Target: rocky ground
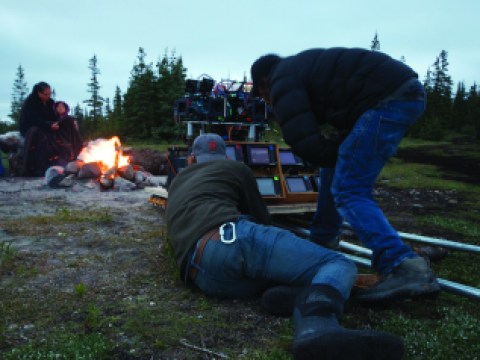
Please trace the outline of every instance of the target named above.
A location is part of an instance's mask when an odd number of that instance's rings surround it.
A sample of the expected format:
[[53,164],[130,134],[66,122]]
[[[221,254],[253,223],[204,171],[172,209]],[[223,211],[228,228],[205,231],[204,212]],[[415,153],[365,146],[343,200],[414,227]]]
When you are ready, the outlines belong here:
[[[291,324],[289,320],[276,318],[266,314],[260,307],[256,298],[243,301],[224,301],[206,298],[194,290],[186,290],[181,283],[166,240],[163,211],[149,202],[153,189],[142,189],[130,191],[101,191],[95,182],[80,182],[68,189],[51,189],[40,179],[4,178],[0,180],[0,245],[4,255],[0,268],[0,354],[16,347],[35,342],[42,343],[62,333],[85,334],[103,334],[110,345],[109,358],[130,359],[185,359],[256,358],[258,349],[283,348],[288,353],[291,342]],[[457,234],[415,227],[413,215],[433,212],[443,215],[458,208],[463,200],[455,190],[444,191],[424,190],[397,190],[379,186],[377,196],[385,212],[400,231],[454,239]]]

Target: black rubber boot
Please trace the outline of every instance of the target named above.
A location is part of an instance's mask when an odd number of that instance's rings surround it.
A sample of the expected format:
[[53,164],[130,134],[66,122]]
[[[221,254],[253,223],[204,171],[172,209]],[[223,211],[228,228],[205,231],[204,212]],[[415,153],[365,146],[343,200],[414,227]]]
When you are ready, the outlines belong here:
[[275,286],[268,289],[262,294],[261,300],[261,304],[263,308],[271,314],[276,316],[280,316],[289,317],[293,315],[293,311],[295,304],[296,299],[304,287],[296,287],[284,285],[278,285],[280,286]]
[[297,298],[294,313],[295,333],[294,337],[293,350],[295,360],[319,359],[352,360],[377,360],[381,359],[390,360],[402,359],[404,352],[403,341],[398,337],[388,333],[365,330],[352,330],[341,327],[338,322],[343,312],[343,300],[339,292],[332,287],[321,285],[313,285],[304,289]]

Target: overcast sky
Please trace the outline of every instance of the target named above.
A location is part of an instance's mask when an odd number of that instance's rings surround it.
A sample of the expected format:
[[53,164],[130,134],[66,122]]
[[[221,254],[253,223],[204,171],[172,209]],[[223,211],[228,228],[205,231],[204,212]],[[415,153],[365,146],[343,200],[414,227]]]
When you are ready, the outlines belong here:
[[479,24],[480,0],[396,0],[243,0],[239,1],[223,0],[84,0],[80,1],[66,0],[0,0],[0,119],[6,119],[10,111],[13,85],[19,64],[23,67],[29,93],[36,82],[43,81],[50,83],[56,92],[56,100],[66,100],[72,107],[88,98],[87,85],[90,79],[89,59],[96,55],[100,72],[98,78],[101,96],[112,99],[117,85],[125,93],[139,47],[145,48],[147,62],[155,63],[167,51],[182,56],[189,78],[196,78],[205,73],[217,80],[224,78],[239,80],[246,74],[248,79],[250,65],[258,56],[273,52],[282,55],[290,55],[308,48],[341,46],[370,48],[374,35],[378,33],[382,51],[397,59],[405,57],[407,63],[418,72],[421,79],[443,49],[448,51],[449,72],[455,85],[462,80],[469,87],[480,80],[480,67]]

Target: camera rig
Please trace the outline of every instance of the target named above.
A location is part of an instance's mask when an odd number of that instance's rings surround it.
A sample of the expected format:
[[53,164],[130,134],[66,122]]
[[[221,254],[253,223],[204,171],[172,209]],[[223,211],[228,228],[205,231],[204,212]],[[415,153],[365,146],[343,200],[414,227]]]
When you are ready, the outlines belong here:
[[273,115],[268,105],[260,98],[250,94],[252,84],[245,81],[222,80],[216,84],[213,79],[205,77],[199,80],[187,79],[185,87],[185,95],[174,102],[174,119],[176,123],[187,123],[187,139],[193,137],[193,124],[199,124],[203,127],[209,125],[214,128],[212,132],[223,133],[232,141],[232,136],[238,140],[243,140],[247,138],[251,140],[258,140],[260,134],[264,131]]

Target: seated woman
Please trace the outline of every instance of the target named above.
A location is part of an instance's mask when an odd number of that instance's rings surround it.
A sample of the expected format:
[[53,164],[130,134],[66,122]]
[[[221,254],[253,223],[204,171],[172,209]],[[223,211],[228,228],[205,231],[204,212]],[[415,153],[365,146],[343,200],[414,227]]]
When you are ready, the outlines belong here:
[[49,84],[45,82],[39,82],[33,88],[32,92],[26,99],[21,109],[20,122],[20,133],[25,138],[23,159],[22,176],[43,177],[47,168],[53,165],[60,165],[64,166],[69,161],[75,159],[81,149],[82,141],[75,122],[68,114],[68,106],[62,102],[65,109],[61,111],[61,105],[59,105],[59,113],[55,113],[55,104],[51,97],[51,88]]

